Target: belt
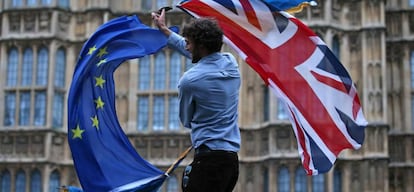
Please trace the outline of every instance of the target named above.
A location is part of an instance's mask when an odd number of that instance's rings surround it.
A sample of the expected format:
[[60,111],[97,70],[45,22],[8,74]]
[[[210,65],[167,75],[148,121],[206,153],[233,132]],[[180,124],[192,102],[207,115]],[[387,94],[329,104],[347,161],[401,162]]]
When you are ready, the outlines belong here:
[[195,155],[205,154],[209,153],[218,152],[226,153],[237,154],[236,152],[223,150],[213,150],[208,147],[207,146],[203,144],[204,145],[202,145],[195,149]]

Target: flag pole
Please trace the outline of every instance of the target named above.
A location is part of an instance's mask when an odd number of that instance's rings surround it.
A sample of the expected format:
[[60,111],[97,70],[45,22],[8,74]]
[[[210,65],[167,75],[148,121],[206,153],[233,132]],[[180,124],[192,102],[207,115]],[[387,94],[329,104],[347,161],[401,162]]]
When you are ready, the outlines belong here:
[[170,176],[169,175],[178,165],[188,154],[193,148],[191,145],[190,147],[189,147],[183,152],[181,154],[175,161],[167,170],[165,173],[166,176]]

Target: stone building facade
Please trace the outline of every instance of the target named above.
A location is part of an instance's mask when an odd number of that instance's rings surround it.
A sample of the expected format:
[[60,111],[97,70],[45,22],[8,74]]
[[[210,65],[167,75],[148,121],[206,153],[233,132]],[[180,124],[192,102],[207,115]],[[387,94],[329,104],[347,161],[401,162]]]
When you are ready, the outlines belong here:
[[[235,191],[240,192],[262,191],[266,192],[287,191],[327,191],[340,192],[369,191],[414,192],[414,118],[414,0],[318,0],[318,6],[306,9],[295,15],[307,24],[326,42],[350,73],[357,87],[365,115],[369,122],[363,147],[356,151],[348,150],[341,153],[330,173],[313,177],[305,176],[298,154],[296,140],[286,113],[258,75],[246,64],[241,61],[242,82],[239,123],[242,135],[242,148],[240,152],[240,175]],[[146,25],[152,25],[149,12],[165,5],[177,4],[177,0],[1,0],[0,8],[0,191],[52,192],[62,185],[79,185],[67,141],[67,95],[78,54],[83,44],[98,26],[111,19],[123,15],[136,14]],[[146,159],[161,169],[165,169],[190,145],[189,132],[180,126],[177,116],[177,90],[175,84],[181,74],[191,66],[190,62],[171,49],[164,49],[160,53],[144,58],[127,61],[115,72],[116,86],[116,104],[119,121],[136,149]],[[191,154],[165,183],[161,191],[166,192],[180,191],[181,173],[184,167],[191,159]],[[181,26],[190,18],[178,9],[167,14],[167,24]],[[231,51],[227,46],[224,51]]]

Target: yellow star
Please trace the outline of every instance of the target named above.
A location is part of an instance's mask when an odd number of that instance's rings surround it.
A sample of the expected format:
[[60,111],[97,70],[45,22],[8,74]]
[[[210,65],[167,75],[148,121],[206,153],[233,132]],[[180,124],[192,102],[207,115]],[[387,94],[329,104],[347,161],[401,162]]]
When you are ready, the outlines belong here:
[[99,96],[97,100],[95,100],[96,106],[97,109],[102,108],[103,108],[104,104],[105,104],[102,100],[100,96]]
[[73,134],[72,139],[74,139],[78,138],[82,139],[82,134],[85,130],[80,129],[79,123],[76,128],[77,129],[71,129]]
[[86,55],[90,55],[93,54],[96,50],[97,49],[95,44],[93,47],[89,48],[88,54]]
[[103,56],[109,53],[107,51],[107,46],[106,46],[103,48],[99,49],[99,54],[98,52],[97,57],[101,58]]
[[106,80],[103,79],[102,75],[98,77],[95,77],[96,82],[95,85],[95,86],[99,86],[99,87],[103,88],[103,86],[106,81]]
[[91,117],[92,122],[92,126],[96,128],[97,129],[99,129],[99,121],[96,115],[93,117]]
[[106,62],[106,59],[101,59],[97,65],[98,67]]

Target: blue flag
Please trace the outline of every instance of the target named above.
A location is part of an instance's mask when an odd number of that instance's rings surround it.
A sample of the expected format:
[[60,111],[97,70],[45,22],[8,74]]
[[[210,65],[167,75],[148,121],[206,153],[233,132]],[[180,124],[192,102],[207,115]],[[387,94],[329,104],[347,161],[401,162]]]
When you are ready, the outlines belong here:
[[[92,192],[101,191],[156,191],[162,184],[166,177],[164,173],[143,159],[135,150],[120,126],[115,109],[115,88],[113,74],[119,65],[129,59],[138,58],[155,53],[167,45],[167,37],[157,29],[153,29],[141,23],[136,16],[122,16],[106,23],[99,27],[83,46],[74,72],[68,98],[68,139],[78,177],[84,191]],[[177,31],[177,27],[172,30]]]
[[303,5],[309,4],[310,5],[314,5],[317,3],[313,0],[261,0],[267,4],[272,8],[273,8],[278,11],[285,11],[292,10],[297,8],[301,9],[300,6]]

